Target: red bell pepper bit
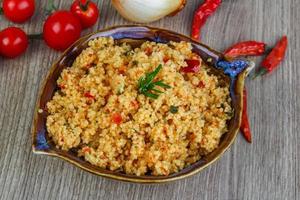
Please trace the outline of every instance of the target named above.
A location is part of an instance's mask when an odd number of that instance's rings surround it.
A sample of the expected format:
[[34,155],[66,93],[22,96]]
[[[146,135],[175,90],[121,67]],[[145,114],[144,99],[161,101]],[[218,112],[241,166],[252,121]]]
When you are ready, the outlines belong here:
[[205,84],[203,81],[200,81],[198,85],[199,88],[205,88],[206,85]]
[[120,113],[116,113],[112,114],[112,115],[111,119],[112,117],[112,122],[118,125],[122,123],[122,117]]
[[65,89],[67,87],[65,85],[61,83],[60,85],[59,83],[58,87],[61,89]]
[[91,99],[95,100],[95,96],[90,93],[91,92],[88,92],[84,93],[84,96]]
[[183,67],[179,70],[182,72],[187,73],[195,73],[199,71],[201,64],[201,60],[196,60],[188,59],[184,61],[186,62],[188,66],[187,67]]
[[171,59],[167,56],[164,56],[163,61],[165,63],[169,61]]
[[149,47],[148,46],[145,50],[146,55],[149,56],[152,54],[152,49]]
[[287,36],[283,36],[281,39],[275,46],[272,50],[270,54],[262,61],[261,66],[255,75],[253,79],[260,75],[264,75],[264,74],[272,72],[283,60],[285,56],[287,48],[288,42]]
[[132,105],[134,109],[138,109],[139,107],[139,102],[137,100],[133,100],[132,102],[131,100],[131,105]]
[[87,147],[83,147],[82,150],[84,153],[91,153],[91,148],[86,146]]

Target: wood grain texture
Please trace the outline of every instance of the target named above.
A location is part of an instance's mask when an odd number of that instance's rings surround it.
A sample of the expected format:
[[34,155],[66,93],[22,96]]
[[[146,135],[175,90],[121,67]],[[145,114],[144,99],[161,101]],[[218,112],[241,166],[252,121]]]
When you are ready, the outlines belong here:
[[[164,185],[140,185],[118,182],[93,175],[83,171],[59,159],[43,156],[34,155],[31,150],[31,142],[30,129],[37,92],[40,84],[51,64],[60,54],[51,50],[41,41],[33,41],[25,55],[17,59],[11,60],[0,59],[0,199],[6,200],[11,199],[122,199],[218,199],[226,200],[245,199],[300,199],[300,95],[300,59],[300,0],[224,0],[223,4],[216,14],[209,20],[202,33],[203,42],[218,50],[223,50],[235,42],[252,39],[264,41],[273,46],[282,34],[287,34],[290,42],[286,59],[278,70],[271,75],[265,77],[246,81],[249,95],[249,115],[252,127],[254,140],[250,146],[240,135],[234,144],[219,161],[200,173],[190,178]],[[174,17],[161,20],[149,25],[173,30],[185,34],[189,34],[193,10],[202,0],[188,0],[187,5],[184,10]],[[101,9],[101,17],[96,26],[85,33],[111,26],[130,23],[119,16],[112,6],[109,0],[98,0],[98,4]],[[36,1],[38,11],[31,21],[23,25],[17,25],[23,28],[29,33],[36,33],[41,31],[44,17],[40,14],[47,1]],[[60,8],[67,8],[72,1],[56,0]],[[12,24],[0,16],[0,30]]]

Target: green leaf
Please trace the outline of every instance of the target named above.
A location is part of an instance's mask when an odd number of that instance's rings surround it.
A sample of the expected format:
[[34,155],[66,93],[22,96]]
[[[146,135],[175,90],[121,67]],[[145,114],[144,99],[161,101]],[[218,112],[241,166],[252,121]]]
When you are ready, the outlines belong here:
[[158,95],[156,94],[151,93],[147,92],[143,93],[144,95],[151,98],[156,99],[158,98]]
[[150,90],[153,91],[157,93],[164,93],[162,91],[158,90],[153,88],[153,89]]
[[159,86],[163,88],[170,88],[172,87],[166,84],[161,81],[156,81],[158,82],[154,82],[153,84]]
[[155,70],[150,73],[147,73],[138,80],[138,89],[139,93],[143,94],[148,97],[155,99],[157,99],[159,95],[160,94],[164,92],[154,88],[156,85],[166,89],[168,88],[172,88],[169,85],[165,84],[161,81],[159,81],[153,82],[153,81],[159,72],[162,68],[162,67],[161,63]]

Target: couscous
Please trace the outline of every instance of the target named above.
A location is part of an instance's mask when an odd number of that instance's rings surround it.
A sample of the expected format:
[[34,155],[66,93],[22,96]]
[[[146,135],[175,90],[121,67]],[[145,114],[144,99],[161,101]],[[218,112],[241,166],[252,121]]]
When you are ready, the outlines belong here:
[[193,53],[190,43],[184,42],[164,44],[152,42],[145,42],[139,47],[134,49],[126,43],[118,44],[110,37],[102,37],[90,41],[88,46],[76,59],[71,67],[65,68],[57,82],[59,89],[47,104],[47,128],[49,135],[57,147],[63,150],[78,149],[78,156],[92,164],[110,170],[123,172],[127,174],[142,175],[148,174],[155,175],[170,175],[197,161],[203,156],[216,149],[223,134],[227,132],[228,122],[232,116],[232,110],[228,84],[212,73],[197,54]]

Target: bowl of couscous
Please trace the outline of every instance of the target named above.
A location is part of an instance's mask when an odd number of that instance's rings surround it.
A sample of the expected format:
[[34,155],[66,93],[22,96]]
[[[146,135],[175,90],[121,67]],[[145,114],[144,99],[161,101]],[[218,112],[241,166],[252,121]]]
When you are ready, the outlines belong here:
[[95,174],[119,180],[141,183],[159,183],[171,181],[183,178],[199,172],[219,158],[229,147],[233,142],[239,129],[242,104],[242,92],[244,85],[244,79],[253,63],[243,60],[226,60],[223,55],[185,36],[171,31],[143,26],[120,26],[103,30],[83,37],[70,47],[51,68],[40,90],[32,127],[33,149],[35,153],[59,157],[85,170]]

